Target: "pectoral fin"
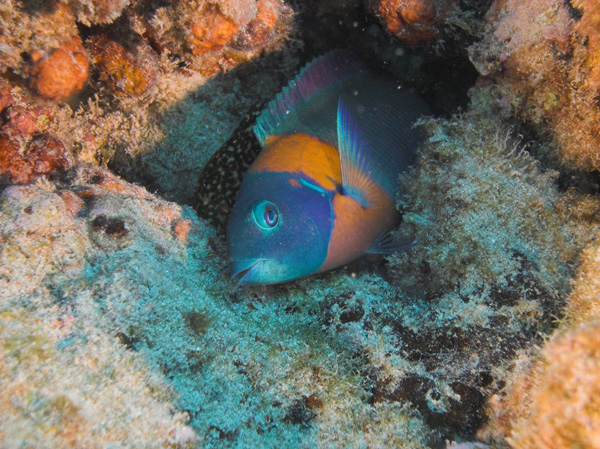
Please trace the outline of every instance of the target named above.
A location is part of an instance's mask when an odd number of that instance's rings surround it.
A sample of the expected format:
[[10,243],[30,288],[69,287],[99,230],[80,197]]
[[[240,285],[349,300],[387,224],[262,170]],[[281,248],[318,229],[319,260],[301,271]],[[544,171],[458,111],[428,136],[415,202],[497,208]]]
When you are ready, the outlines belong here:
[[392,230],[387,230],[380,234],[367,250],[366,253],[371,254],[391,254],[395,252],[408,249],[418,243],[415,238],[408,236],[403,236],[399,238],[393,235]]
[[337,131],[342,183],[342,194],[353,198],[364,208],[376,208],[383,207],[385,200],[383,190],[376,181],[382,172],[377,163],[370,157],[372,150],[369,145],[352,114],[342,97],[338,100],[337,123]]

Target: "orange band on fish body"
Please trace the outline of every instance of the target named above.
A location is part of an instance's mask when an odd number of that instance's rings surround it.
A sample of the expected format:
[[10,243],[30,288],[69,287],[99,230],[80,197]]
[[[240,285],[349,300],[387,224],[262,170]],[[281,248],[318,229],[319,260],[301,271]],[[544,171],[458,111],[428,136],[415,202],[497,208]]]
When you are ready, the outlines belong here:
[[318,271],[323,272],[343,265],[363,255],[379,235],[386,230],[398,220],[398,213],[390,196],[381,186],[377,200],[378,208],[365,208],[350,196],[336,194],[333,198],[334,223],[328,247],[327,258]]
[[325,190],[334,191],[341,182],[341,173],[339,155],[337,148],[316,138],[306,134],[297,133],[291,135],[271,136],[266,139],[264,148],[250,168],[248,172],[290,172],[303,173],[314,181]]

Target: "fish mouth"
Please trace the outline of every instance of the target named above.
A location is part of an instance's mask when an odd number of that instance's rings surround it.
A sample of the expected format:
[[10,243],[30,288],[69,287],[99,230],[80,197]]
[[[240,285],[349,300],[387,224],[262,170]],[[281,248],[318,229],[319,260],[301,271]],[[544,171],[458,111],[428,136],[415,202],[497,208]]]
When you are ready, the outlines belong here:
[[[266,261],[266,259],[261,258],[259,259],[253,259],[245,261],[242,261],[241,265],[245,265],[249,263],[249,266],[237,270],[237,271],[233,272],[232,277],[235,282],[239,285],[251,284],[253,283],[248,276],[253,268]],[[236,265],[240,266],[240,263],[236,263]]]

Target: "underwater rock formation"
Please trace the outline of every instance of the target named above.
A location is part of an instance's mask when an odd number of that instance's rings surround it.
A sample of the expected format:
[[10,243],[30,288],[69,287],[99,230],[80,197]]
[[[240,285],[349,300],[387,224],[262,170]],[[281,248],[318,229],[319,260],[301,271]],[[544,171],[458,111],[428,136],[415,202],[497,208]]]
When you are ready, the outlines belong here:
[[291,35],[293,10],[281,0],[234,0],[215,0],[199,3],[195,1],[184,0],[176,4],[158,9],[147,23],[150,38],[160,48],[180,57],[189,64],[190,68],[206,75],[211,75],[231,68],[257,55],[263,50],[271,50],[277,47]]
[[[154,199],[142,189],[126,184],[109,173],[91,170],[79,172],[79,181],[67,189],[58,190],[50,183],[5,188],[0,198],[0,239],[2,247],[0,258],[0,331],[3,337],[0,344],[1,431],[0,438],[2,447],[86,447],[116,443],[125,447],[188,447],[197,439],[191,429],[185,425],[185,414],[173,412],[174,393],[171,387],[150,370],[146,362],[124,348],[106,326],[108,322],[92,292],[85,287],[85,272],[93,258],[118,247],[134,233],[140,238],[146,228],[170,236],[170,223],[179,216],[182,209]],[[97,230],[98,217],[104,217],[113,226]],[[127,220],[137,212],[134,223]],[[104,233],[103,241],[96,236]]]
[[[310,22],[297,22],[288,4],[279,0],[154,2],[117,0],[0,1],[0,287],[0,447],[121,447],[125,448],[264,447],[407,447],[411,448],[542,447],[548,437],[559,447],[595,447],[598,387],[598,241],[598,194],[592,177],[585,194],[543,156],[557,148],[569,161],[595,169],[598,70],[597,5],[593,0],[495,1],[485,22],[471,15],[473,33],[448,45],[460,50],[435,55],[454,16],[436,17],[425,35],[406,30],[407,39],[434,39],[433,45],[412,49],[389,35],[356,1],[294,2],[294,12],[317,8]],[[386,259],[370,256],[338,270],[278,286],[241,289],[230,280],[224,245],[217,232],[191,210],[198,171],[225,141],[233,148],[226,157],[213,159],[214,174],[236,169],[234,184],[255,150],[229,137],[246,112],[278,92],[312,53],[339,41],[356,43],[371,63],[403,72],[401,87],[422,92],[447,116],[423,120],[426,140],[414,169],[400,177],[405,193],[397,202],[405,214],[401,232],[418,237],[418,245]],[[70,97],[39,94],[36,64],[64,51],[59,63],[85,56],[90,65],[86,85],[71,82]],[[465,72],[453,71],[466,47],[481,76],[457,115],[456,103],[444,103],[457,91],[420,72],[427,66],[442,79]],[[530,124],[531,152],[516,137],[523,120]],[[305,42],[287,40],[298,26],[311,27]],[[47,77],[57,83],[71,71]],[[218,214],[210,220],[221,225],[226,218]],[[239,129],[246,137],[251,119]]]
[[507,386],[503,391],[490,399],[490,411],[491,421],[482,433],[486,438],[506,439],[513,447],[524,448],[557,449],[574,447],[595,448],[600,437],[599,371],[600,367],[600,323],[599,296],[600,250],[597,239],[585,249],[580,266],[573,282],[573,290],[568,300],[567,313],[559,328],[540,350],[533,350],[528,356],[524,354],[517,359]]
[[471,60],[482,76],[490,78],[498,85],[497,102],[513,110],[519,118],[549,132],[556,141],[557,151],[566,162],[585,169],[600,169],[598,150],[600,146],[600,109],[597,104],[600,81],[597,68],[600,52],[598,41],[597,25],[600,15],[600,5],[593,1],[575,1],[571,4],[558,0],[528,1],[496,0],[486,16],[493,30],[480,42],[470,47]]
[[405,195],[400,198],[399,207],[405,210],[402,234],[415,236],[418,242],[412,249],[390,256],[389,274],[402,299],[404,310],[393,313],[387,319],[398,341],[398,348],[413,365],[409,372],[394,376],[378,374],[380,399],[414,401],[429,424],[444,420],[447,426],[467,433],[486,421],[482,408],[485,396],[502,384],[505,373],[502,368],[517,352],[539,338],[535,333],[548,331],[566,296],[578,253],[595,225],[585,218],[589,208],[585,200],[558,193],[555,186],[556,173],[540,171],[534,158],[512,139],[500,121],[472,110],[459,119],[425,121],[428,138],[414,171],[402,177],[401,182]]

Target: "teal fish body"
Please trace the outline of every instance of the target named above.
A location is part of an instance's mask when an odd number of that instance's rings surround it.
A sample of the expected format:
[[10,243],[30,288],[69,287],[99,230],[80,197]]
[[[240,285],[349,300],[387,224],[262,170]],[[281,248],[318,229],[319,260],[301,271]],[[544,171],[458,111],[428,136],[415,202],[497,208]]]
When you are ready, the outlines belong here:
[[421,135],[413,125],[420,116],[428,113],[427,107],[417,96],[399,88],[395,82],[375,75],[349,53],[337,50],[313,61],[268,106],[258,119],[254,131],[263,148],[245,175],[228,223],[227,232],[228,255],[232,274],[240,284],[273,284],[306,276],[340,266],[368,252],[389,253],[410,245],[391,239],[390,232],[398,222],[399,215],[394,206],[394,197],[398,175],[413,162]]

